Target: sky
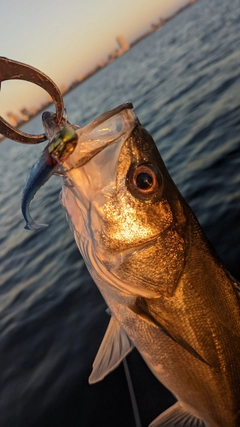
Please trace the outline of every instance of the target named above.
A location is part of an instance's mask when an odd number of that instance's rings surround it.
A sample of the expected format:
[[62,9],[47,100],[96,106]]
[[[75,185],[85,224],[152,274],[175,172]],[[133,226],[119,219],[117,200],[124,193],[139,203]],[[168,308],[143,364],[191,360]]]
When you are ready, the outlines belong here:
[[[149,29],[152,23],[157,23],[160,17],[167,17],[189,1],[185,0],[49,0],[9,0],[1,3],[1,22],[0,55],[34,66],[49,76],[61,89],[63,85],[67,86],[78,76],[83,74],[108,57],[109,53],[117,48],[116,36],[122,34],[126,39],[130,43]],[[30,83],[15,80],[2,82],[0,96],[0,114],[7,119],[7,112],[18,112],[24,107],[39,107],[46,98],[46,94],[44,90]]]

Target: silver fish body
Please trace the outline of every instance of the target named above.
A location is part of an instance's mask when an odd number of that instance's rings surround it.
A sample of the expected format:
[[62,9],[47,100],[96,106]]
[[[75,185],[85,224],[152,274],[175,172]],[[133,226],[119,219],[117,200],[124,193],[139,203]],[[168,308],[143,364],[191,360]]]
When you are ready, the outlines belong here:
[[73,187],[63,186],[61,199],[73,231],[75,239],[90,272],[112,313],[110,324],[95,360],[90,382],[96,382],[117,366],[131,349],[134,344],[156,377],[176,396],[178,402],[155,420],[150,426],[186,426],[235,427],[240,426],[240,287],[223,266],[202,231],[196,218],[173,182],[150,135],[141,125],[128,106],[116,111],[101,124],[89,126],[80,139],[75,151],[65,163],[67,174],[73,183]]

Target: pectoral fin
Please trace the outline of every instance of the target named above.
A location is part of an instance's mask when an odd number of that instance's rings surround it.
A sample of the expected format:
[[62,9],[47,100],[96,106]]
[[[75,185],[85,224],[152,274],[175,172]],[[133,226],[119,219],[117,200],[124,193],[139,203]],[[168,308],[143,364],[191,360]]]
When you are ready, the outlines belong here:
[[186,340],[173,330],[172,325],[168,324],[165,320],[161,319],[159,315],[154,315],[149,311],[148,307],[144,298],[137,298],[134,305],[128,307],[135,313],[144,321],[152,325],[153,327],[161,329],[167,336],[173,340],[187,351],[193,356],[202,362],[210,366],[212,365],[206,361]]
[[183,409],[181,405],[178,402],[165,411],[152,422],[148,427],[207,427],[204,421],[196,417]]
[[95,383],[101,380],[109,373],[117,367],[120,363],[133,348],[134,347],[132,343],[123,328],[122,328],[114,317],[111,317],[108,327],[95,359],[93,365],[93,369],[89,379],[89,384]]

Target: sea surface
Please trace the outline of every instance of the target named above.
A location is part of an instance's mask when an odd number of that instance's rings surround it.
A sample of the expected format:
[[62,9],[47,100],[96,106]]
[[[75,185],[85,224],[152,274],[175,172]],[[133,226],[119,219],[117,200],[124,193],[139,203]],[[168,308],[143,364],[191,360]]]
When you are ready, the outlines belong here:
[[[21,193],[29,171],[43,149],[43,144],[28,147],[5,139],[0,145],[0,381],[0,427],[134,427],[134,420],[125,375],[122,365],[99,384],[89,386],[87,381],[91,371],[91,366],[109,320],[104,302],[85,267],[65,218],[65,214],[59,202],[61,177],[53,177],[37,194],[32,204],[32,214],[35,220],[50,223],[49,228],[43,232],[32,232],[24,229],[25,224],[20,209]],[[203,228],[230,272],[240,279],[240,5],[239,0],[200,0],[170,21],[162,28],[144,39],[117,60],[91,77],[66,95],[64,100],[70,122],[83,126],[101,114],[127,101],[133,102],[137,116],[153,137],[173,179],[197,216]],[[127,358],[140,413],[142,427],[146,427],[156,416],[174,402],[174,398],[151,374],[135,349]],[[23,127],[25,132],[41,133],[43,129],[40,114]]]

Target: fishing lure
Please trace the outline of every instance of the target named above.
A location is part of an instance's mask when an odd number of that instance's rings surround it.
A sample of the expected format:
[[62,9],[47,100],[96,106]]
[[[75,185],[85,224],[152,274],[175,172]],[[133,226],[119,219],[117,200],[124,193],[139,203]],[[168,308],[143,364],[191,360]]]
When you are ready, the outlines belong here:
[[53,174],[57,172],[61,166],[73,152],[77,144],[78,136],[74,129],[69,126],[65,126],[57,132],[52,138],[49,143],[45,148],[38,160],[31,170],[23,190],[21,205],[22,214],[26,222],[25,229],[32,230],[38,230],[47,228],[49,224],[37,223],[32,219],[30,213],[30,204],[36,193],[50,178]]

